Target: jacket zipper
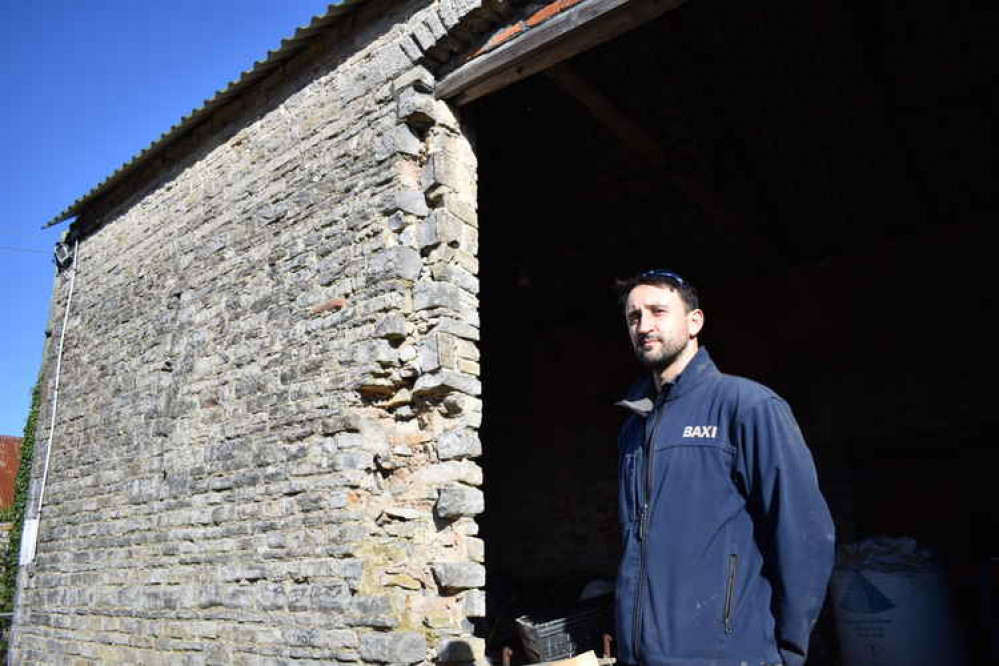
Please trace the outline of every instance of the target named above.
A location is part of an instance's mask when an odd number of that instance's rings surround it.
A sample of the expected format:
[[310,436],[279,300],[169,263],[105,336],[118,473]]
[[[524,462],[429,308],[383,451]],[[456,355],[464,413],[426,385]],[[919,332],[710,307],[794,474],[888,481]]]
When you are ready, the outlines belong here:
[[725,634],[733,634],[732,613],[732,609],[738,559],[738,554],[731,554],[729,557],[729,566],[724,607],[724,613],[723,618]]
[[650,501],[653,485],[654,463],[654,442],[665,407],[665,402],[655,413],[653,426],[649,435],[646,440],[645,463],[646,479],[639,519],[640,558],[637,595],[633,619],[634,632],[633,651],[636,661],[638,661],[642,628],[642,606],[645,584],[646,539],[650,516]]

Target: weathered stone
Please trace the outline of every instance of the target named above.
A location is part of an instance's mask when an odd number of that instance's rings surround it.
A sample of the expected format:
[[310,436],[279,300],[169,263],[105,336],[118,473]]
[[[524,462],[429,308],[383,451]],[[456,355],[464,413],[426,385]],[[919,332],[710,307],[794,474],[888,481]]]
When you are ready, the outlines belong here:
[[453,193],[445,193],[442,198],[443,207],[450,213],[474,228],[478,228],[478,216],[473,204],[460,197]]
[[450,461],[426,466],[415,471],[409,479],[408,488],[413,492],[420,486],[441,486],[446,484],[461,483],[469,485],[478,486],[482,484],[482,472],[481,467],[472,461],[464,460],[460,461]]
[[397,211],[387,218],[386,223],[389,229],[395,232],[401,232],[406,230],[411,224],[411,218],[400,211]]
[[382,318],[375,330],[375,335],[394,341],[399,341],[405,338],[407,333],[407,326],[405,317],[399,313],[393,312]]
[[469,562],[447,562],[433,565],[432,570],[437,583],[446,590],[456,590],[485,587],[485,569],[483,565]]
[[389,632],[385,633],[366,633],[361,635],[359,652],[363,660],[383,663],[406,664],[415,663],[426,659],[427,644],[423,635],[415,632]]
[[454,27],[460,20],[464,18],[473,11],[480,9],[483,5],[482,0],[442,0],[440,3],[440,11],[445,24],[449,28]]
[[356,597],[350,600],[349,607],[350,616],[347,621],[348,625],[384,628],[393,628],[399,625],[399,620],[393,607],[391,598],[387,596],[377,596],[373,597]]
[[410,88],[414,89],[422,93],[429,93],[433,92],[435,81],[433,74],[423,66],[418,66],[410,69],[398,77],[393,82],[393,90],[398,93]]
[[476,396],[481,394],[481,383],[477,378],[456,372],[443,370],[430,374],[421,375],[417,380],[413,389],[414,395],[438,394],[444,394],[454,391],[465,393],[469,395]]
[[482,617],[486,617],[486,594],[483,590],[473,589],[463,593],[462,606],[465,616],[471,618]]
[[[464,169],[454,156],[443,152],[437,152],[429,155],[421,177],[421,185],[425,191],[439,185],[443,185],[454,191],[464,191],[466,183],[463,176]],[[436,117],[435,108],[431,105],[428,115],[432,120]]]
[[414,309],[418,311],[433,308],[445,308],[459,312],[475,308],[475,300],[472,295],[456,286],[445,283],[425,279],[417,282],[414,292]]
[[399,92],[397,96],[397,117],[410,126],[418,128],[432,125],[435,121],[436,109],[433,95],[420,92],[412,88],[408,88]]
[[392,214],[398,211],[420,217],[424,217],[428,215],[430,210],[426,202],[425,196],[421,192],[414,190],[400,190],[384,196],[383,199],[382,211],[387,214]]
[[415,63],[419,61],[423,58],[423,53],[411,36],[407,35],[399,41],[399,46],[402,51],[411,62]]
[[477,362],[466,359],[460,359],[457,364],[457,368],[460,372],[477,377],[481,374],[481,367]]
[[412,29],[412,36],[420,47],[424,52],[428,51],[435,46],[437,40],[429,26],[422,21],[415,24]]
[[475,341],[479,340],[480,336],[478,328],[466,322],[447,318],[441,318],[433,331],[445,332],[467,340]]
[[338,470],[368,470],[374,468],[374,458],[372,454],[366,451],[358,451],[354,452],[336,454],[333,458],[333,469]]
[[450,518],[476,515],[484,511],[484,496],[481,490],[461,485],[453,485],[442,488],[435,508],[437,515],[443,518]]
[[412,132],[408,126],[404,125],[399,125],[393,130],[392,139],[392,144],[397,152],[415,157],[418,157],[422,152],[423,148],[423,144]]
[[365,440],[364,436],[358,432],[342,432],[336,434],[333,438],[334,450],[360,448],[364,446]]
[[425,220],[416,226],[415,239],[417,245],[421,251],[434,247],[440,244],[440,238],[438,232],[437,224],[433,221],[429,220]]
[[485,559],[485,550],[484,541],[481,539],[473,537],[466,537],[464,540],[465,548],[469,559],[475,562],[484,563]]
[[454,285],[469,293],[478,293],[479,289],[479,280],[465,269],[459,266],[447,264],[435,264],[432,270],[432,277],[436,280]]
[[385,514],[390,517],[402,520],[414,520],[425,517],[425,513],[416,509],[405,507],[387,507],[384,511]]
[[481,442],[476,432],[467,428],[459,428],[444,432],[437,440],[437,455],[440,460],[447,460],[478,457],[482,454]]
[[398,352],[391,346],[387,340],[371,340],[356,344],[353,350],[353,361],[358,364],[372,363],[377,363],[383,365],[391,365],[398,362]]
[[372,278],[382,280],[398,278],[409,280],[416,280],[420,273],[423,265],[419,253],[411,248],[400,246],[387,249],[377,253],[369,258],[368,270]]

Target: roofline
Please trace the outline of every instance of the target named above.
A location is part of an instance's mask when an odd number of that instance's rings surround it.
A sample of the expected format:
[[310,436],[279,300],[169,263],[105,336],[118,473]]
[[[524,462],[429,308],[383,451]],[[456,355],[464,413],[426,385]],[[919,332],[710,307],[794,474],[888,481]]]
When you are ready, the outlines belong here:
[[366,0],[342,0],[335,4],[330,4],[324,14],[313,17],[308,25],[297,28],[292,36],[282,40],[278,49],[268,52],[266,59],[254,62],[253,68],[241,73],[239,79],[229,82],[225,89],[217,91],[215,95],[193,110],[105,179],[41,227],[48,228],[79,215],[91,203],[121,183],[130,175],[153,160],[186,134],[206,121],[219,108],[246,92],[267,75],[303,51],[333,23]]

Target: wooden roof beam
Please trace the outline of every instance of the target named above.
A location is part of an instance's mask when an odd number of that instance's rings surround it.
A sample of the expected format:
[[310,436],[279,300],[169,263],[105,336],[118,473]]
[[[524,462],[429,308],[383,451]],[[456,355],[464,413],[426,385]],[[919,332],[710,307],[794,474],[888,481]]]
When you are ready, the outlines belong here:
[[437,97],[462,105],[550,67],[645,23],[682,4],[682,0],[586,0],[577,5],[528,30],[524,34],[493,50],[477,56],[445,77],[436,87]]

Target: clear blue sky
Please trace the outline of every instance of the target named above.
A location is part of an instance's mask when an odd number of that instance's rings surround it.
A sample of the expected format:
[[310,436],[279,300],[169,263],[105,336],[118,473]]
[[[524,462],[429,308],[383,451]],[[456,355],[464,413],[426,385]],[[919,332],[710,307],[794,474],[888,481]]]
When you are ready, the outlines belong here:
[[175,0],[163,3],[114,0],[21,2],[0,0],[0,214],[0,304],[4,322],[0,357],[0,434],[21,435],[28,408],[30,390],[39,369],[54,271],[50,251],[67,224],[43,231],[40,226],[87,192],[202,102],[274,49],[299,26],[327,10],[327,0]]

